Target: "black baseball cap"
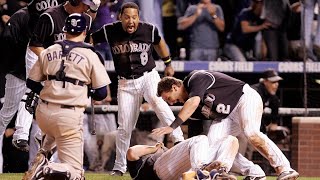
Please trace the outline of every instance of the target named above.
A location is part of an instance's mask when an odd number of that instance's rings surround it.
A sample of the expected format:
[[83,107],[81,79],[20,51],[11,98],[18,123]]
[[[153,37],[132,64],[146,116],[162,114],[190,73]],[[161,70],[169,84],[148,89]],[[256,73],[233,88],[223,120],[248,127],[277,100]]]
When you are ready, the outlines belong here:
[[262,78],[272,82],[277,82],[281,80],[283,80],[283,78],[279,76],[277,72],[273,69],[268,69],[264,71],[262,77]]
[[68,16],[65,21],[65,26],[63,28],[63,32],[69,32],[74,33],[81,32],[85,31],[87,26],[86,25],[86,20],[84,16],[82,14],[78,13],[73,13]]

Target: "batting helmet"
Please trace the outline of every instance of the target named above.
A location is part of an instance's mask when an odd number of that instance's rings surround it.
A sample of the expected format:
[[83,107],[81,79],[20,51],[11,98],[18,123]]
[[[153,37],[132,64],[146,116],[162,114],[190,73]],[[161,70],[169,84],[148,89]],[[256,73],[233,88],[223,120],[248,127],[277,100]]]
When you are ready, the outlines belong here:
[[63,32],[69,32],[74,33],[81,32],[85,31],[87,26],[86,25],[86,21],[85,17],[81,14],[77,13],[73,13],[68,16],[65,21],[65,26],[63,28]]

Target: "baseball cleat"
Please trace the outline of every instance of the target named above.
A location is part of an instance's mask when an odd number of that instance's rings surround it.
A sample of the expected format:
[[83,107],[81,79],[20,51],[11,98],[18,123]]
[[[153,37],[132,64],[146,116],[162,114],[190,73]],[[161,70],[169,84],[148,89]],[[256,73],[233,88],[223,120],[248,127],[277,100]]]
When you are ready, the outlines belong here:
[[247,176],[242,180],[266,180],[266,176],[259,176],[261,177],[255,176]]
[[19,140],[12,140],[12,145],[19,150],[27,152],[29,151],[29,145],[27,140],[21,139],[17,139]]
[[216,161],[212,162],[203,166],[202,169],[208,171],[209,172],[214,169],[218,169],[217,170],[221,168],[222,166],[223,168],[223,163],[219,161]]
[[218,170],[214,169],[210,171],[210,176],[211,180],[237,180],[236,176],[232,175],[229,174],[224,171],[224,169]]
[[44,154],[40,151],[39,151],[36,156],[32,163],[32,166],[29,171],[26,172],[22,179],[23,180],[36,180],[41,174],[42,176],[42,169],[44,165],[48,163],[48,160],[46,159]]
[[291,171],[285,171],[280,174],[277,179],[278,180],[294,180],[298,178],[299,177],[299,173],[293,170]]
[[210,177],[210,173],[208,171],[204,170],[197,170],[196,175],[196,179],[199,180],[210,180],[211,178]]
[[120,172],[122,171],[117,170],[113,170],[110,174],[112,176],[123,176],[124,173]]

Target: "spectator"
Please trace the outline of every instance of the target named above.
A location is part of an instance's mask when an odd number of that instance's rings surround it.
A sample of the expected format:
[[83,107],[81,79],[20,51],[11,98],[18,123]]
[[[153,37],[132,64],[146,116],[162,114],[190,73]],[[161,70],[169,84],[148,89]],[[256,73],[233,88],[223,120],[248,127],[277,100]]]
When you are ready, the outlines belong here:
[[234,28],[228,36],[226,45],[224,47],[224,52],[228,58],[234,61],[246,61],[249,56],[245,57],[247,53],[254,50],[255,42],[255,38],[258,33],[259,32],[264,29],[268,29],[270,27],[271,23],[267,21],[263,21],[260,17],[262,10],[263,0],[252,0],[251,6],[248,8],[242,10],[237,19]]
[[163,30],[164,34],[164,38],[167,43],[169,47],[170,53],[172,58],[174,59],[178,56],[177,43],[178,32],[176,26],[177,28],[177,19],[175,7],[175,0],[165,0],[163,1],[162,12]]
[[266,43],[267,49],[267,57],[272,61],[284,60],[288,58],[288,42],[286,30],[287,30],[287,23],[289,19],[290,11],[290,7],[289,0],[268,0],[264,1],[264,10],[261,16],[261,18],[262,18],[271,23],[271,26],[263,31],[263,37]]
[[178,23],[178,29],[181,30],[190,29],[190,60],[197,60],[216,61],[218,57],[218,50],[220,45],[218,35],[218,31],[223,32],[225,26],[223,12],[220,6],[213,3],[209,0],[201,0],[201,2],[196,5],[189,6],[185,13],[183,17],[179,18]]
[[289,45],[288,43],[289,59],[292,60],[303,61],[303,47],[301,39],[301,19],[302,3],[297,0],[290,0],[292,13],[289,20],[287,31],[288,40]]
[[[117,20],[117,16],[116,12],[113,12],[110,7],[109,5],[110,3],[106,2],[109,0],[102,0],[95,19],[92,24],[91,32],[94,32],[101,28],[104,24],[111,23]],[[105,61],[106,60],[112,60],[112,57],[110,47],[108,43],[106,42],[102,42],[104,43],[98,43],[94,45],[95,49],[101,54]]]
[[319,1],[315,0],[304,0],[303,3],[303,9],[302,18],[303,20],[302,27],[304,42],[304,44],[306,48],[307,57],[311,60],[316,61],[319,59],[320,55],[320,19],[318,15],[317,20],[317,30],[315,35],[313,39],[313,30],[312,32],[313,27],[312,26],[314,18],[314,11],[316,3],[317,3],[319,8],[320,6],[320,5]]
[[[250,51],[254,51],[255,39],[256,35],[262,30],[267,29],[271,26],[271,23],[267,21],[263,21],[260,17],[262,10],[263,0],[252,0],[251,6],[248,8],[242,10],[237,19],[234,28],[228,36],[226,45],[224,47],[224,52],[228,58],[234,61],[246,61],[245,54]],[[256,56],[258,56],[257,54],[256,52]]]

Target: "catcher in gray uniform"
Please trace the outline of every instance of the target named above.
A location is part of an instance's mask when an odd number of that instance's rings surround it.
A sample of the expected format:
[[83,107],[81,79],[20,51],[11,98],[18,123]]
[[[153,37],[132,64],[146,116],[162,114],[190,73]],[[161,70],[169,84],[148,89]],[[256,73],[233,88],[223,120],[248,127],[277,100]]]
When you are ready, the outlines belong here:
[[[37,121],[42,132],[46,135],[47,139],[52,139],[52,143],[44,143],[42,152],[40,151],[37,156],[30,171],[25,175],[24,179],[37,179],[43,177],[44,180],[50,177],[53,179],[64,179],[77,180],[84,179],[83,160],[83,119],[85,107],[88,103],[88,85],[94,90],[91,96],[94,100],[101,101],[107,96],[107,85],[111,83],[108,75],[99,57],[95,52],[93,46],[84,42],[87,31],[86,19],[83,14],[73,13],[67,17],[63,30],[66,36],[66,40],[59,41],[41,52],[38,60],[32,68],[26,85],[35,92],[40,95],[40,102],[36,110]],[[58,156],[61,163],[47,163],[46,152],[50,151],[55,143],[56,144]],[[40,83],[44,81],[44,86]],[[60,178],[56,177],[60,174]]]

